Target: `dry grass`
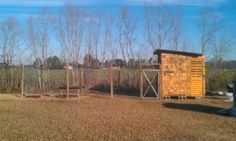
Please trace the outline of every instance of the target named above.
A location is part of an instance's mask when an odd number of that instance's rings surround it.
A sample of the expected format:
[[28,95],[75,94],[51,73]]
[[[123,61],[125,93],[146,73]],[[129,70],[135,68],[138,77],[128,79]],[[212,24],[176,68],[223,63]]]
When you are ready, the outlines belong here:
[[158,101],[142,101],[138,99],[129,97],[117,97],[113,100],[103,97],[96,96],[91,96],[88,98],[84,98],[79,101],[53,100],[20,100],[19,98],[15,98],[0,95],[0,140],[74,140],[129,140],[188,140],[236,140],[236,118],[216,115],[215,113],[219,108],[231,106],[228,104],[221,100],[213,99],[206,99],[202,101],[189,100],[187,101],[181,102],[174,100],[170,102]]

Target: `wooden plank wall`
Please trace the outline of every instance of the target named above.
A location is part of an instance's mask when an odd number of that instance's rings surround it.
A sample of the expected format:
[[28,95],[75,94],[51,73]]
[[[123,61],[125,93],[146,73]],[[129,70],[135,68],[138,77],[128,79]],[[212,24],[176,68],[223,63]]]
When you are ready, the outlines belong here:
[[190,96],[190,88],[191,90],[190,82],[191,84],[190,79],[191,79],[189,74],[190,70],[189,64],[191,59],[191,57],[181,55],[173,54],[162,53],[161,56],[161,76],[162,78],[161,83],[162,91],[161,95],[164,96]]
[[204,58],[202,57],[194,57],[175,54],[162,53],[161,56],[161,96],[203,96],[205,92],[205,80],[203,76],[205,75],[205,69]]
[[191,67],[191,96],[203,96],[205,93],[205,77],[204,79],[205,73],[205,65],[204,61],[205,62],[203,57],[199,57],[195,58],[192,58],[191,61],[191,65],[190,63]]

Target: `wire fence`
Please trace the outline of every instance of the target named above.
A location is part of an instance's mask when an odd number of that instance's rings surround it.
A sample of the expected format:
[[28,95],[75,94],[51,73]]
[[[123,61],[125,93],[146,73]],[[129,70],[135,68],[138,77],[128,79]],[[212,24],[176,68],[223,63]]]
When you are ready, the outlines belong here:
[[[54,93],[59,93],[59,87],[66,87],[67,83],[66,75],[66,69],[50,69],[46,70],[29,67],[26,66],[24,69],[24,76],[21,76],[21,70],[20,66],[12,68],[5,69],[1,69],[1,77],[0,84],[0,93],[21,93],[21,79],[24,78],[24,93],[37,93],[41,94]],[[69,82],[70,86],[79,87],[84,86],[86,91],[95,91],[109,93],[110,91],[110,77],[109,68],[81,68],[76,69],[69,69]],[[112,75],[114,88],[114,93],[118,94],[122,94],[139,95],[140,73],[139,69],[132,68],[127,68],[113,67]]]

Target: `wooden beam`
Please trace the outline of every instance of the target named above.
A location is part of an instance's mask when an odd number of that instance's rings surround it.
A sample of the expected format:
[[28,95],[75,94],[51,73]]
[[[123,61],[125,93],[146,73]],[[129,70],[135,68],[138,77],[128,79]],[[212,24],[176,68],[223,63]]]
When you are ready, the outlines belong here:
[[[163,82],[162,80],[163,78],[162,79],[163,75],[162,77],[163,73],[162,62],[159,67],[160,70],[159,75],[159,97],[162,97],[163,96],[162,92],[163,94]],[[158,56],[161,57],[163,56]],[[160,57],[160,59],[161,59],[161,58]]]
[[118,87],[117,91],[118,89],[117,93],[121,92],[120,91],[120,80],[121,68],[119,66],[118,75]]
[[140,65],[140,98],[143,98],[143,75],[141,63]]
[[70,80],[69,75],[69,64],[67,62],[66,67],[66,72],[67,76],[66,74],[67,87],[67,99],[69,99],[69,78]]
[[82,66],[81,69],[81,87],[82,85],[81,92],[82,96],[84,93],[84,86],[85,88],[84,83],[84,70]]
[[21,99],[23,99],[24,95],[24,65],[22,63],[21,68]]
[[150,64],[145,63],[141,63],[142,66],[159,66],[161,64],[159,63],[148,63]]
[[161,71],[157,72],[158,76],[157,80],[158,82],[157,86],[158,88],[158,94],[160,99],[160,72]]
[[113,72],[112,63],[110,63],[110,91],[111,97],[113,100]]
[[143,71],[150,72],[159,72],[161,70],[157,69],[142,69]]

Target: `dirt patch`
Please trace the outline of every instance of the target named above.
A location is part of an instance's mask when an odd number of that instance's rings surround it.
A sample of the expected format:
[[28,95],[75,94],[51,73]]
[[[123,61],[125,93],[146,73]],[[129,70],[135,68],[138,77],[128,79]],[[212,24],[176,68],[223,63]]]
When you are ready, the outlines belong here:
[[201,101],[189,100],[183,101],[173,100],[169,102],[150,100],[144,101],[131,97],[116,97],[112,100],[107,96],[102,96],[90,95],[89,97],[78,100],[69,101],[63,100],[14,100],[10,99],[4,100],[5,98],[0,95],[0,126],[0,140],[113,140],[172,140],[235,140],[236,136],[235,132],[236,126],[236,118],[216,115],[215,112],[219,109],[229,107],[230,103],[226,103],[222,100],[206,99]]

